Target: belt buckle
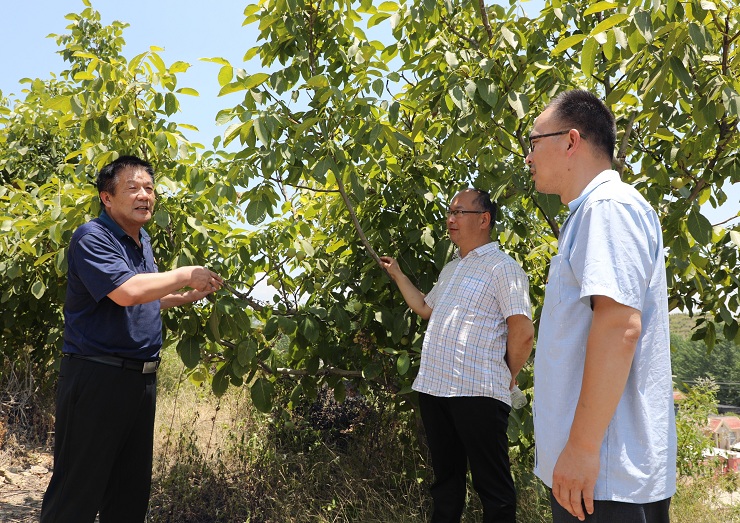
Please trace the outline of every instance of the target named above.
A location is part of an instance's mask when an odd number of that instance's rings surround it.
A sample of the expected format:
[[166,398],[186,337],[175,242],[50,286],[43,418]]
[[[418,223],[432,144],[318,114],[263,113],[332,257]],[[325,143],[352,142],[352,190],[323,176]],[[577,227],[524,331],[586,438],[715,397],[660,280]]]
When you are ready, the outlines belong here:
[[145,361],[143,364],[142,370],[142,374],[148,374],[156,372],[158,368],[160,362],[158,360],[156,361]]

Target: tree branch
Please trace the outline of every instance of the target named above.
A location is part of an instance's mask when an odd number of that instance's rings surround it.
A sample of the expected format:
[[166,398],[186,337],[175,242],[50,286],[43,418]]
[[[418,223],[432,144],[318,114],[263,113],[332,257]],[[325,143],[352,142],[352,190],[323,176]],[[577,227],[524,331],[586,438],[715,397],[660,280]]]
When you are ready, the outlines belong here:
[[625,167],[626,152],[629,144],[629,139],[632,133],[634,122],[637,116],[637,111],[633,111],[631,114],[624,133],[616,159],[617,170],[621,177]]
[[382,266],[379,257],[369,242],[360,224],[353,206],[347,194],[343,183],[341,179],[341,173],[337,173],[335,177],[340,194],[350,214],[354,226],[363,244],[371,256],[379,266]]
[[532,201],[537,209],[539,210],[547,222],[556,238],[559,238],[559,234],[560,230],[558,225],[553,218],[549,217],[542,207],[538,203],[535,197],[532,197]]
[[450,32],[462,40],[467,42],[477,50],[479,48],[479,44],[474,38],[466,36],[455,29],[452,25],[449,20],[445,20],[445,24]]
[[336,193],[340,192],[338,190],[330,189],[324,189],[314,188],[302,185],[294,184],[287,184],[287,183],[284,185],[298,189],[306,190],[314,192],[332,193]]
[[485,0],[479,0],[479,5],[478,3],[481,19],[483,24],[486,30],[489,37],[489,40],[493,40],[493,33],[488,16],[485,4]]
[[725,220],[712,225],[713,227],[720,226],[740,218],[740,216],[736,215],[734,216],[729,218]]
[[[228,282],[225,279],[223,283],[223,288],[230,292],[235,297],[246,302],[249,307],[258,312],[263,312],[268,309],[272,311],[274,315],[291,316],[297,314],[298,310],[289,308],[282,312],[267,306],[261,303],[245,293],[239,291]],[[209,295],[208,300],[216,299]]]
[[[274,369],[270,368],[264,361],[258,361],[258,366],[266,373],[272,375],[305,376],[323,376],[330,375],[351,378],[361,378],[364,373],[360,370],[350,370],[329,366],[317,370],[317,373],[311,373],[304,369],[294,369],[281,367]],[[219,343],[234,350],[237,348],[235,343],[230,341],[221,339]]]

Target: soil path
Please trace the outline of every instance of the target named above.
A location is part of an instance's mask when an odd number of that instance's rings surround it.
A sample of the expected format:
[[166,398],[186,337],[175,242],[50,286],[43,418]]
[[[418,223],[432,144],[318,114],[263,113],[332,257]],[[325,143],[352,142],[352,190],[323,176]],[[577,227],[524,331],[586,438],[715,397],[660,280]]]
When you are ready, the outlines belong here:
[[11,456],[6,453],[0,452],[0,523],[23,523],[38,522],[42,498],[51,476],[53,457],[50,451],[38,450],[31,450]]

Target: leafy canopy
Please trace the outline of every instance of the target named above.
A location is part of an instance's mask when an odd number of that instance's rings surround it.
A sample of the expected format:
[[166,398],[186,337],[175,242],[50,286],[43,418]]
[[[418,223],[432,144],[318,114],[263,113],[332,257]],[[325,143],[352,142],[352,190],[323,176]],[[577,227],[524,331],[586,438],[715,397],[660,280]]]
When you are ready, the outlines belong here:
[[[199,150],[184,137],[188,126],[172,122],[180,96],[198,94],[177,86],[177,76],[189,66],[179,61],[167,66],[155,49],[129,60],[121,55],[123,25],[102,26],[90,3],[82,13],[69,15],[68,33],[57,38],[69,68],[49,81],[29,81],[25,99],[0,108],[0,198],[3,202],[0,221],[1,339],[7,357],[31,348],[44,366],[58,355],[67,243],[74,228],[97,213],[91,181],[95,170],[120,153],[135,152],[154,161],[158,174],[159,206],[150,229],[161,268],[193,263],[209,264],[228,278],[230,290],[211,301],[166,315],[167,343],[175,343],[195,382],[209,381],[217,394],[232,385],[249,384],[256,407],[268,412],[274,404],[276,378],[293,380],[293,399],[327,385],[342,400],[350,383],[361,390],[381,386],[397,392],[399,407],[410,406],[410,385],[417,370],[424,324],[407,310],[396,288],[375,262],[378,254],[393,254],[421,291],[428,291],[453,251],[443,226],[445,205],[457,190],[470,184],[491,191],[502,210],[494,236],[528,271],[536,319],[540,310],[546,273],[566,210],[557,199],[535,193],[524,164],[532,120],[555,93],[578,86],[603,95],[618,122],[618,169],[658,210],[664,229],[671,308],[699,314],[695,335],[712,347],[718,334],[738,342],[738,221],[711,225],[700,206],[724,204],[723,184],[740,182],[738,119],[740,112],[740,11],[727,1],[549,1],[536,19],[522,14],[519,7],[457,1],[262,1],[245,7],[245,23],[259,26],[259,44],[244,53],[249,69],[216,57],[221,94],[242,93],[242,101],[215,116],[228,125],[222,143],[236,145],[235,151]],[[516,413],[511,436],[525,445],[531,440],[531,415]],[[275,291],[271,303],[256,300],[255,287],[263,282]],[[526,389],[532,382],[526,369],[519,381]]]

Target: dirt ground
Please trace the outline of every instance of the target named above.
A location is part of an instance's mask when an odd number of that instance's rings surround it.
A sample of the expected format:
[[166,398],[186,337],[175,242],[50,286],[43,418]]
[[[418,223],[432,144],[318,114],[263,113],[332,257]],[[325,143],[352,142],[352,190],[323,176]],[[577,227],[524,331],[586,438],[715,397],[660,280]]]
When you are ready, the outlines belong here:
[[43,494],[49,482],[53,461],[52,451],[40,449],[26,450],[16,448],[12,452],[0,451],[0,523],[26,523],[38,521]]

